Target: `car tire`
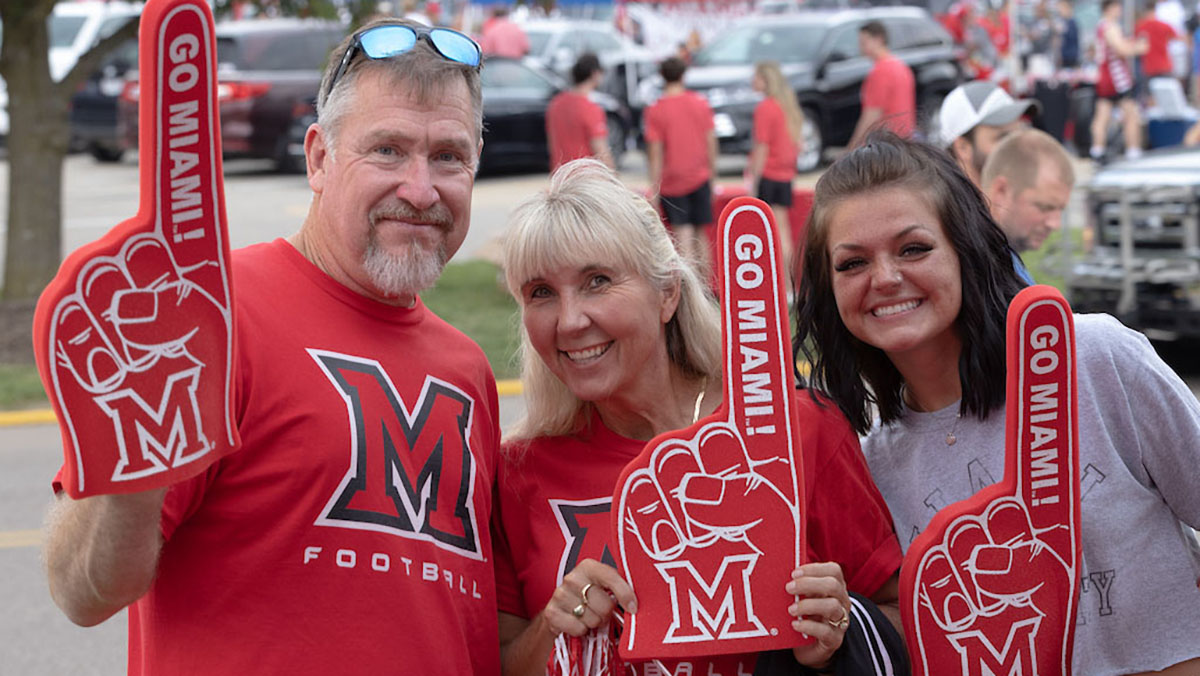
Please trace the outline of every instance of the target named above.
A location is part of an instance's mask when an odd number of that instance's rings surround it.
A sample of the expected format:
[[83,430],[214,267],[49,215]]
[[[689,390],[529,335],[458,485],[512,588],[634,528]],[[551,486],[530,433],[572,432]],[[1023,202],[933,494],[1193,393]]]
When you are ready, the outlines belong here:
[[627,137],[625,126],[619,118],[613,115],[606,116],[607,134],[607,140],[613,163],[615,168],[620,169],[623,156],[626,149]]
[[92,144],[87,150],[96,161],[103,163],[114,163],[118,162],[123,158],[124,150],[120,148],[114,148],[97,144]]
[[815,112],[809,108],[802,108],[804,120],[803,139],[803,150],[797,155],[797,172],[804,173],[814,171],[821,165],[824,149],[822,132]]

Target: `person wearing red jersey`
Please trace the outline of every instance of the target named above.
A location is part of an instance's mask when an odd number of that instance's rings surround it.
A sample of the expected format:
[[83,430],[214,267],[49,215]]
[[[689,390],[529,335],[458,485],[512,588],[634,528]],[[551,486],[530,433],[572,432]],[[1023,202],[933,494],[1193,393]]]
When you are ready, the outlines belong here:
[[1121,107],[1126,158],[1141,156],[1141,117],[1133,95],[1135,81],[1127,58],[1145,54],[1148,46],[1144,39],[1131,40],[1126,37],[1121,28],[1122,0],[1103,0],[1101,18],[1097,25],[1095,48],[1099,72],[1096,87],[1096,101],[1091,128],[1092,142],[1089,155],[1096,160],[1102,160],[1105,156],[1108,127],[1114,104]]
[[644,118],[652,204],[661,204],[667,221],[674,230],[681,252],[706,270],[708,266],[708,246],[700,227],[712,223],[712,178],[716,175],[717,145],[712,111],[705,98],[684,88],[683,77],[688,65],[679,57],[669,57],[662,62],[660,69],[665,85],[662,97],[646,111]]
[[305,149],[313,202],[296,235],[233,253],[236,383],[234,409],[243,447],[196,476],[165,489],[73,500],[60,494],[48,520],[45,557],[52,597],[71,620],[84,626],[99,624],[129,605],[129,674],[276,674],[395,673],[498,674],[499,664],[489,522],[499,440],[495,382],[482,350],[423,306],[417,293],[433,284],[466,235],[482,128],[478,46],[463,34],[387,19],[356,32],[334,50],[320,90],[317,122],[306,130]]
[[597,56],[591,53],[584,53],[578,58],[571,71],[574,86],[569,90],[560,93],[552,99],[546,110],[546,127],[550,158],[550,168],[551,174],[564,164],[574,159],[594,157],[610,167],[615,167],[607,141],[607,124],[604,110],[588,97],[601,83],[605,73]]
[[797,171],[797,158],[802,149],[804,117],[791,85],[783,75],[777,63],[768,61],[756,64],[752,84],[754,90],[763,94],[765,98],[756,106],[753,116],[753,146],[747,168],[751,185],[750,193],[770,205],[781,236],[781,248],[784,253],[785,268],[790,269],[792,241],[789,212],[793,200],[792,181]]
[[[583,636],[609,622],[617,602],[628,612],[660,599],[638,599],[614,566],[609,513],[616,480],[627,463],[657,434],[689,425],[717,408],[722,396],[719,310],[705,283],[676,250],[651,205],[592,159],[564,165],[552,178],[550,188],[517,208],[511,218],[504,263],[508,285],[522,306],[523,377],[527,394],[527,414],[509,433],[497,487],[496,562],[502,660],[505,674],[544,674],[558,635]],[[897,633],[869,599],[888,605],[896,600],[900,545],[889,525],[890,515],[870,480],[854,434],[836,409],[796,392],[807,494],[808,560],[789,581],[781,580],[779,592],[803,596],[791,609],[794,630],[816,639],[790,650],[695,659],[677,663],[659,659],[632,665],[634,673],[752,673],[763,662],[771,673],[792,673],[801,668],[838,668],[863,656],[855,646],[868,635],[891,636],[889,666],[906,660]],[[863,674],[885,673],[882,662],[873,669],[844,672]]]
[[860,27],[858,36],[861,53],[875,63],[864,81],[861,90],[861,113],[849,144],[850,149],[856,147],[871,129],[881,125],[901,136],[910,136],[916,129],[915,77],[909,66],[890,52],[886,28],[879,21],[870,21]]
[[480,38],[480,47],[485,55],[516,59],[524,56],[529,52],[530,44],[527,36],[522,28],[508,17],[509,12],[507,7],[501,6],[494,10],[492,19],[485,25]]
[[1171,41],[1181,38],[1171,25],[1157,18],[1155,11],[1156,0],[1147,0],[1142,18],[1137,22],[1134,32],[1136,37],[1146,42],[1147,50],[1140,60],[1140,76],[1139,91],[1145,94],[1149,80],[1161,77],[1171,78],[1173,74],[1173,65],[1169,50]]

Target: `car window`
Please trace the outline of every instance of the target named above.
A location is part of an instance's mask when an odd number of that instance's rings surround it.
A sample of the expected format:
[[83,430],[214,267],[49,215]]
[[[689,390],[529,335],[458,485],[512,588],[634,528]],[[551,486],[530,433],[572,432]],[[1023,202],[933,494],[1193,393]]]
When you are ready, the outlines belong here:
[[599,31],[589,30],[581,32],[585,51],[590,51],[597,54],[619,51],[621,46],[619,41],[614,36]]
[[828,50],[829,58],[833,61],[839,61],[857,57],[861,55],[858,37],[860,23],[855,22],[842,25],[835,29],[831,38]]
[[914,37],[911,28],[911,22],[906,19],[888,18],[882,21],[888,36],[888,48],[893,51],[911,48],[914,43]]
[[544,31],[527,31],[527,35],[530,45],[529,53],[533,55],[543,55],[551,38],[551,33]]
[[325,31],[277,33],[266,35],[252,33],[233,38],[218,38],[218,64],[232,65],[235,69],[253,71],[320,71],[326,64],[329,54],[341,38],[339,33]]
[[935,21],[916,19],[911,19],[912,47],[925,47],[951,44],[951,39],[945,28]]
[[59,48],[72,46],[83,26],[86,21],[86,17],[51,15],[48,26],[51,48]]
[[747,25],[735,29],[715,40],[697,54],[693,61],[695,65],[711,66],[716,65],[750,65],[763,60],[772,60],[784,63],[794,63],[812,61],[826,30],[825,26],[804,24],[777,26]]
[[98,41],[108,37],[124,26],[128,22],[135,19],[135,17],[125,16],[114,16],[106,19],[102,22],[99,28],[97,38]]
[[535,90],[549,94],[553,89],[551,83],[533,71],[516,62],[495,60],[487,62],[486,67],[481,70],[481,84],[484,90],[515,89]]

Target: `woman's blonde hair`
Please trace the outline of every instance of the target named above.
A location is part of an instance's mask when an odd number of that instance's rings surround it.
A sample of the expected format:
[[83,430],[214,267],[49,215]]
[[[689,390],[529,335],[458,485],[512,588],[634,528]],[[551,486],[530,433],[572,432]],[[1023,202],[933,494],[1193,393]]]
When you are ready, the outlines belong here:
[[[521,287],[529,280],[561,267],[576,267],[596,263],[627,267],[664,292],[678,282],[681,296],[675,313],[666,326],[667,353],[674,369],[689,377],[721,377],[720,313],[713,295],[696,271],[695,266],[680,255],[658,215],[648,201],[625,186],[605,165],[593,159],[581,159],[564,164],[552,175],[549,188],[524,201],[511,213],[505,242],[504,267],[508,288],[524,309]],[[592,405],[575,397],[544,363],[530,343],[528,333],[522,325],[520,355],[526,410],[525,415],[506,435],[511,441],[579,432],[591,417]]]
[[793,89],[782,73],[779,64],[774,61],[760,61],[755,66],[755,74],[763,81],[766,96],[776,101],[783,110],[791,138],[798,145],[802,143],[803,135],[804,118]]

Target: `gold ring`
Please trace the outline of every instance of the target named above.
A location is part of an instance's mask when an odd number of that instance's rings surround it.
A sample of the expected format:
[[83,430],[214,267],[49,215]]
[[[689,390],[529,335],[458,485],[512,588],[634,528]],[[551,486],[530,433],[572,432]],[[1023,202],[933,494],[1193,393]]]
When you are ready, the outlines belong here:
[[582,618],[586,611],[586,604],[581,603],[573,608],[571,612],[575,618]]
[[581,592],[582,602],[584,606],[588,606],[588,593],[594,585],[592,583],[588,583],[583,587]]
[[842,607],[843,615],[839,620],[835,621],[827,619],[826,622],[835,628],[844,630],[848,627],[850,622],[849,613]]

